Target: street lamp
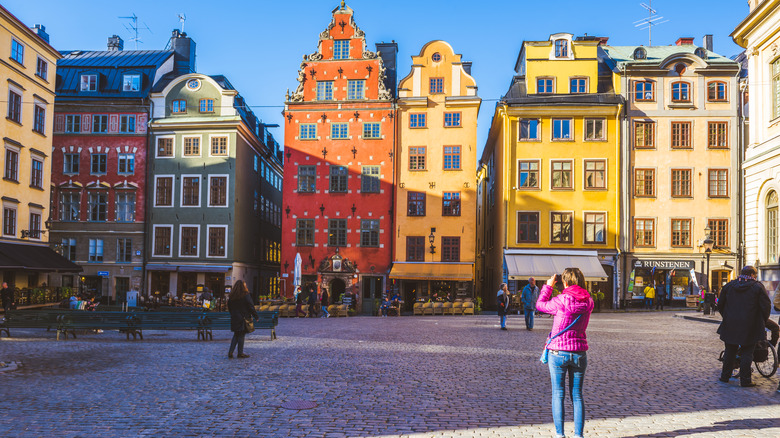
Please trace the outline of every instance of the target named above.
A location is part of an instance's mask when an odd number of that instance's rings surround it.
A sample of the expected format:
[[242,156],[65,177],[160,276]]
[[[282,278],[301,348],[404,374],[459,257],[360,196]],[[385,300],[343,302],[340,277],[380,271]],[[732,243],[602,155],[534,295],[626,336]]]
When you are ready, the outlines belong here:
[[435,241],[435,237],[434,232],[435,234],[436,229],[432,227],[431,230],[431,234],[428,236],[430,245],[430,252],[431,254],[435,254],[435,247],[434,243]]
[[705,234],[705,238],[702,243],[705,250],[707,265],[706,271],[708,288],[711,288],[710,281],[710,256],[712,252],[714,245],[714,240],[711,239],[711,229],[709,225],[704,228]]

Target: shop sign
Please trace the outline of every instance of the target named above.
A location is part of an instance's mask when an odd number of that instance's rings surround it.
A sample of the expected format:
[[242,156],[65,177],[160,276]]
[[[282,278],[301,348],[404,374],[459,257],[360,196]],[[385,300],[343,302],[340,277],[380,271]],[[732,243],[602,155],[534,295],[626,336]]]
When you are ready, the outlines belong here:
[[695,269],[695,262],[688,260],[636,260],[634,264],[636,268],[659,269],[671,269],[688,270]]

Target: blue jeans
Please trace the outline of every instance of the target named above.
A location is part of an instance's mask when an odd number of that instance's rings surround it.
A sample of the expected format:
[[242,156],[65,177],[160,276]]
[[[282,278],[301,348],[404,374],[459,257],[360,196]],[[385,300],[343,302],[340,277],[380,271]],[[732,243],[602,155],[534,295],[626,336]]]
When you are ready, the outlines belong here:
[[653,298],[645,298],[645,308],[651,310],[652,310],[653,304]]
[[506,328],[506,325],[507,315],[505,314],[501,315],[500,316],[500,320],[501,328]]
[[236,347],[238,347],[238,353],[239,355],[243,354],[244,344],[246,332],[242,331],[240,332],[234,332],[231,342],[229,350],[229,354],[232,355]]
[[533,308],[526,307],[524,308],[524,312],[526,327],[529,329],[533,329],[534,323],[534,310]]
[[550,351],[548,364],[552,383],[552,412],[557,436],[564,436],[564,390],[567,373],[569,377],[569,391],[573,406],[575,436],[579,437],[583,436],[584,422],[584,401],[582,395],[584,376],[587,365],[587,356],[585,352],[580,353],[561,351],[557,353]]

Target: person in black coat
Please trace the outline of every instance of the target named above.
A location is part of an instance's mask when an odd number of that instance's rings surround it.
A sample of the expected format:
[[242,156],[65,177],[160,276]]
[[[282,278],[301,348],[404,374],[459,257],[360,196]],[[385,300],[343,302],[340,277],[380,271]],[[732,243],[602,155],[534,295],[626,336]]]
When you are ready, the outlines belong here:
[[13,303],[14,294],[12,288],[11,290],[6,282],[2,282],[2,289],[0,289],[0,298],[4,312],[7,313]]
[[722,372],[720,381],[729,382],[738,352],[740,357],[740,383],[742,387],[756,386],[751,377],[751,365],[755,348],[757,342],[766,338],[765,329],[765,322],[769,317],[771,310],[771,304],[767,293],[763,285],[757,281],[757,270],[751,266],[745,266],[737,279],[728,283],[723,287],[718,304],[718,310],[722,316],[722,322],[717,331],[720,335],[720,339],[725,343]]
[[508,287],[506,283],[502,283],[498,292],[497,299],[498,314],[500,319],[501,330],[507,330],[506,323],[507,315],[509,311],[510,297],[508,291]]
[[234,333],[231,342],[228,357],[233,359],[233,353],[237,345],[238,348],[238,358],[246,358],[250,356],[243,352],[245,336],[247,332],[245,324],[250,318],[259,319],[259,315],[256,311],[247,287],[242,280],[238,280],[233,287],[230,293],[227,306],[231,317],[231,330]]

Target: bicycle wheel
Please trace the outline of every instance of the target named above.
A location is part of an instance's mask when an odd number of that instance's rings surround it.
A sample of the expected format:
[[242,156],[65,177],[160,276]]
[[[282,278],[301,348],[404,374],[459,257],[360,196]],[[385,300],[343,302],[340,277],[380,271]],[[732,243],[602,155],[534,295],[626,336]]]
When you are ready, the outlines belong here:
[[778,360],[776,352],[773,346],[770,344],[768,347],[768,356],[766,360],[761,362],[754,362],[759,373],[760,374],[765,377],[770,377],[776,373],[778,366]]

